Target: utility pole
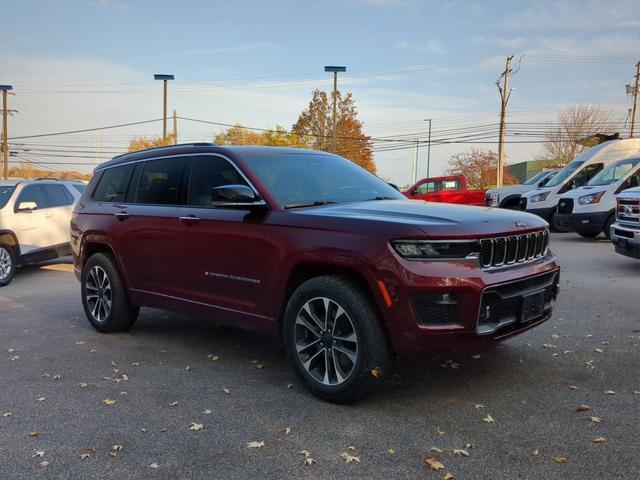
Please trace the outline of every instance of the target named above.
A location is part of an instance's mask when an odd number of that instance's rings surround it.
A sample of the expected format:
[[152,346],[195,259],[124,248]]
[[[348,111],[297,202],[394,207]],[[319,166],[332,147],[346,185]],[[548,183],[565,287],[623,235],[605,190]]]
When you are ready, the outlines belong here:
[[415,184],[417,180],[417,176],[418,156],[418,139],[415,139],[413,158],[412,177],[412,184]]
[[[635,83],[633,87],[633,103],[631,117],[630,138],[634,138],[635,124],[636,120],[637,104],[639,86],[640,74],[640,62],[636,62],[636,68]],[[629,91],[629,86],[627,86],[627,91]]]
[[[506,60],[506,66],[504,71],[496,82],[496,85],[499,91],[501,99],[500,129],[499,136],[498,155],[497,178],[497,188],[501,188],[503,184],[504,156],[505,156],[504,148],[507,105],[510,97],[511,91],[509,88],[509,78],[512,71],[510,64],[514,56],[509,56]],[[502,86],[499,81],[503,80]]]
[[346,66],[325,66],[324,69],[325,72],[333,72],[333,104],[332,127],[332,152],[336,154],[336,139],[337,117],[337,76],[338,72],[346,72]]
[[178,137],[177,122],[177,118],[176,111],[174,108],[173,113],[173,130],[174,144],[177,144],[178,142]]
[[427,172],[427,178],[429,178],[430,174],[430,154],[431,140],[431,136],[432,118],[431,120],[430,118],[425,120],[429,122],[428,139],[427,162],[427,169],[426,174]]
[[2,91],[3,101],[2,119],[3,129],[2,151],[3,161],[3,176],[4,180],[8,180],[8,159],[9,155],[8,138],[8,123],[7,118],[9,113],[8,109],[8,105],[7,98],[9,91],[14,88],[10,85],[0,85],[0,90]]
[[154,80],[163,80],[163,134],[162,138],[164,143],[166,143],[167,135],[167,92],[168,80],[174,80],[175,76],[171,74],[154,74]]

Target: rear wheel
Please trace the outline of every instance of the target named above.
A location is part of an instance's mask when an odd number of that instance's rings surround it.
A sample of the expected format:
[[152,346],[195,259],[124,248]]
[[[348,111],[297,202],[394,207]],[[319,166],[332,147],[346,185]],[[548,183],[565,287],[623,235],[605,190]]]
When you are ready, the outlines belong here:
[[119,272],[116,266],[115,260],[111,254],[97,253],[89,258],[82,270],[81,281],[82,300],[86,315],[91,324],[99,331],[107,333],[127,330],[131,327],[137,318],[140,309],[132,305],[129,300]]
[[0,286],[4,286],[9,284],[12,280],[15,273],[16,267],[16,257],[13,248],[9,246],[4,244],[0,244]]
[[388,344],[387,337],[379,322],[377,313],[366,292],[357,284],[346,277],[335,275],[328,275],[309,280],[300,286],[292,295],[286,309],[284,321],[284,342],[289,360],[299,381],[312,393],[322,399],[338,403],[347,403],[355,401],[384,380],[392,377],[395,365],[395,358]]

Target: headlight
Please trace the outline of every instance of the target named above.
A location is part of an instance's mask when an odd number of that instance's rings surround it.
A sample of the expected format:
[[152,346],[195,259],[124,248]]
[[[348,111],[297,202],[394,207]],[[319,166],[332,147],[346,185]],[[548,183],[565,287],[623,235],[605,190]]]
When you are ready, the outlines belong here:
[[535,203],[545,201],[548,196],[550,192],[549,191],[534,195],[530,198],[531,203]]
[[595,193],[584,196],[579,197],[577,202],[581,205],[586,205],[591,204],[598,203],[605,192],[603,191]]
[[401,256],[408,259],[445,259],[466,258],[478,253],[478,242],[474,240],[464,241],[449,241],[397,240],[391,242],[394,249]]

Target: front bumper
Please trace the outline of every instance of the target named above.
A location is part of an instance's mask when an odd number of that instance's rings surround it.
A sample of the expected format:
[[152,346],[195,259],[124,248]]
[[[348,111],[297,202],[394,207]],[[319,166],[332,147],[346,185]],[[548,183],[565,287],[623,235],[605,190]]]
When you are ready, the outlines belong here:
[[542,218],[551,224],[551,219],[553,215],[556,210],[555,206],[552,207],[536,208],[531,208],[527,207],[526,212],[534,214]]
[[602,231],[611,212],[606,211],[604,212],[580,213],[572,213],[568,214],[564,213],[556,213],[553,218],[556,229],[563,232],[590,233],[598,233]]
[[616,252],[623,255],[633,258],[640,259],[640,230],[632,228],[632,227],[620,224],[617,222],[611,226],[611,232],[610,240],[614,243]]
[[413,262],[401,261],[404,269],[401,284],[388,279],[383,280],[394,301],[385,313],[385,319],[394,350],[401,357],[420,358],[455,351],[479,350],[523,332],[549,319],[556,301],[560,269],[555,257],[549,254],[529,263],[493,269],[482,269],[472,261]]

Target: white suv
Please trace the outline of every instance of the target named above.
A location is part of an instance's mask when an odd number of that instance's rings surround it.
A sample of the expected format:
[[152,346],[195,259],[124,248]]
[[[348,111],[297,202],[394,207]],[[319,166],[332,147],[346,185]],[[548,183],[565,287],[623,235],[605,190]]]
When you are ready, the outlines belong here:
[[73,208],[85,188],[85,183],[76,181],[43,180],[18,180],[0,181],[0,287],[8,284],[12,279],[17,267],[25,264],[47,260],[70,254],[69,225]]

